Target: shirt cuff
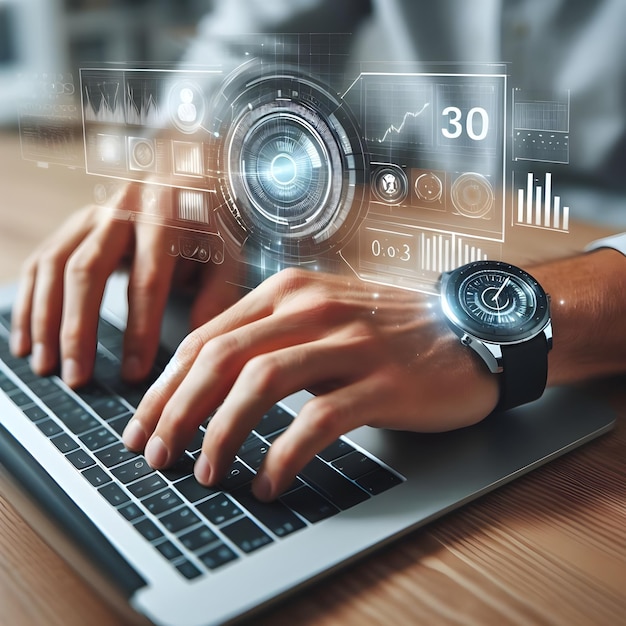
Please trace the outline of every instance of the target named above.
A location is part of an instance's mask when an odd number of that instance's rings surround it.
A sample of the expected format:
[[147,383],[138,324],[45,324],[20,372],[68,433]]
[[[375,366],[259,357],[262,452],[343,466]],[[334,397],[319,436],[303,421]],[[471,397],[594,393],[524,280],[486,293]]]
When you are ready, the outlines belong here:
[[592,242],[585,247],[584,251],[588,252],[602,248],[613,248],[626,256],[626,233],[622,233],[620,234],[612,235]]

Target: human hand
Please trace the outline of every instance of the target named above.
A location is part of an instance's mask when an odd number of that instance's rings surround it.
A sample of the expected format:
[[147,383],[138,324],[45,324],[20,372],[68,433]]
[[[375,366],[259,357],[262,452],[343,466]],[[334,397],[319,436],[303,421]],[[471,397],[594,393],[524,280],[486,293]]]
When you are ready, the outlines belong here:
[[360,425],[424,431],[442,431],[469,425],[485,417],[495,407],[498,395],[497,382],[475,355],[462,346],[443,321],[436,297],[362,283],[355,279],[290,269],[273,276],[225,312],[193,331],[181,344],[163,374],[148,391],[124,433],[124,443],[133,450],[144,450],[149,463],[159,469],[176,460],[199,426],[213,412],[195,468],[196,477],[202,484],[213,485],[224,475],[240,445],[270,406],[290,394],[306,387],[319,395],[308,401],[288,429],[275,440],[252,486],[256,496],[265,501],[276,497],[311,458],[340,435]]
[[199,324],[225,308],[234,301],[233,288],[210,290],[212,279],[214,283],[223,269],[216,270],[214,265],[178,259],[167,253],[167,239],[171,232],[167,227],[134,218],[142,211],[142,185],[131,184],[124,187],[113,207],[89,206],[73,214],[68,221],[35,251],[24,264],[12,316],[11,349],[18,356],[32,355],[31,362],[34,372],[44,375],[54,371],[61,363],[61,375],[67,384],[76,387],[86,383],[92,375],[97,341],[98,315],[107,279],[120,265],[129,264],[128,311],[127,329],[125,333],[122,375],[129,381],[141,381],[149,372],[158,347],[162,314],[172,282],[180,284],[182,274],[192,274],[198,293],[191,317],[192,324]]

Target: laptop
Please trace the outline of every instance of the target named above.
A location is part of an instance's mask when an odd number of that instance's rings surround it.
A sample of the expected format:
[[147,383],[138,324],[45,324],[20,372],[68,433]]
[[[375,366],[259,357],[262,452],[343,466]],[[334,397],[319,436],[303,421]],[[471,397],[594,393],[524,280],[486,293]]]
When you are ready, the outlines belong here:
[[[93,382],[74,393],[56,376],[41,378],[31,374],[27,359],[12,358],[8,349],[9,312],[15,287],[0,289],[0,458],[3,491],[29,523],[129,620],[160,625],[193,626],[239,621],[381,546],[412,531],[610,430],[616,416],[601,400],[575,388],[552,388],[533,404],[491,416],[475,426],[442,434],[411,434],[360,427],[337,440],[316,457],[275,504],[261,504],[250,495],[249,484],[265,453],[309,396],[302,391],[270,409],[241,447],[227,477],[217,489],[201,488],[192,477],[192,464],[200,446],[202,426],[184,456],[168,471],[152,471],[141,456],[125,451],[119,436],[144,390],[123,385],[117,374],[125,310],[125,277],[114,275],[108,285],[100,323],[97,363]],[[165,352],[157,359],[156,376],[185,331],[184,304],[173,302],[165,315],[163,341]]]

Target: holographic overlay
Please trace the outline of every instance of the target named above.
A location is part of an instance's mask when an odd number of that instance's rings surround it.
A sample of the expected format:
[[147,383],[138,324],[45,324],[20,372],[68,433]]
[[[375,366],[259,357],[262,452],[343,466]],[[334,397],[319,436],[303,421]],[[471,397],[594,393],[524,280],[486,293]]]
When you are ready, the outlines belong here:
[[321,260],[332,251],[337,251],[354,233],[366,213],[365,186],[367,160],[356,122],[345,104],[313,78],[289,67],[265,68],[258,74],[259,66],[252,64],[232,77],[224,87],[220,100],[229,104],[223,111],[217,109],[213,135],[219,138],[217,164],[224,204],[216,214],[227,245],[235,255],[242,254],[247,259],[264,255],[288,264]]

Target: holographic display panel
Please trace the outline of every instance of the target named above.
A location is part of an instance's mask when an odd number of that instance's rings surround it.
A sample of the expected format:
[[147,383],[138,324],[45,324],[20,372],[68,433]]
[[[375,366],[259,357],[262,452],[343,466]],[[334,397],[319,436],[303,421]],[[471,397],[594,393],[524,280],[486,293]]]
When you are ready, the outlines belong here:
[[[95,180],[94,201],[117,210],[126,184],[140,185],[136,206],[124,207],[130,218],[168,226],[168,253],[204,262],[223,263],[226,257],[260,271],[259,278],[294,265],[320,270],[354,272],[360,279],[417,290],[433,290],[441,273],[473,260],[500,257],[508,228],[530,226],[565,233],[569,228],[570,206],[560,197],[557,166],[569,160],[569,97],[542,97],[509,87],[508,68],[502,64],[463,66],[405,64],[401,67],[349,66],[342,37],[307,34],[245,37],[222,64],[200,69],[140,69],[118,66],[81,69],[79,86],[68,80],[52,81],[54,92],[25,104],[21,119],[24,158],[78,166],[63,153],[81,127],[84,150],[82,165]],[[547,173],[541,164],[552,163],[553,171]]]

